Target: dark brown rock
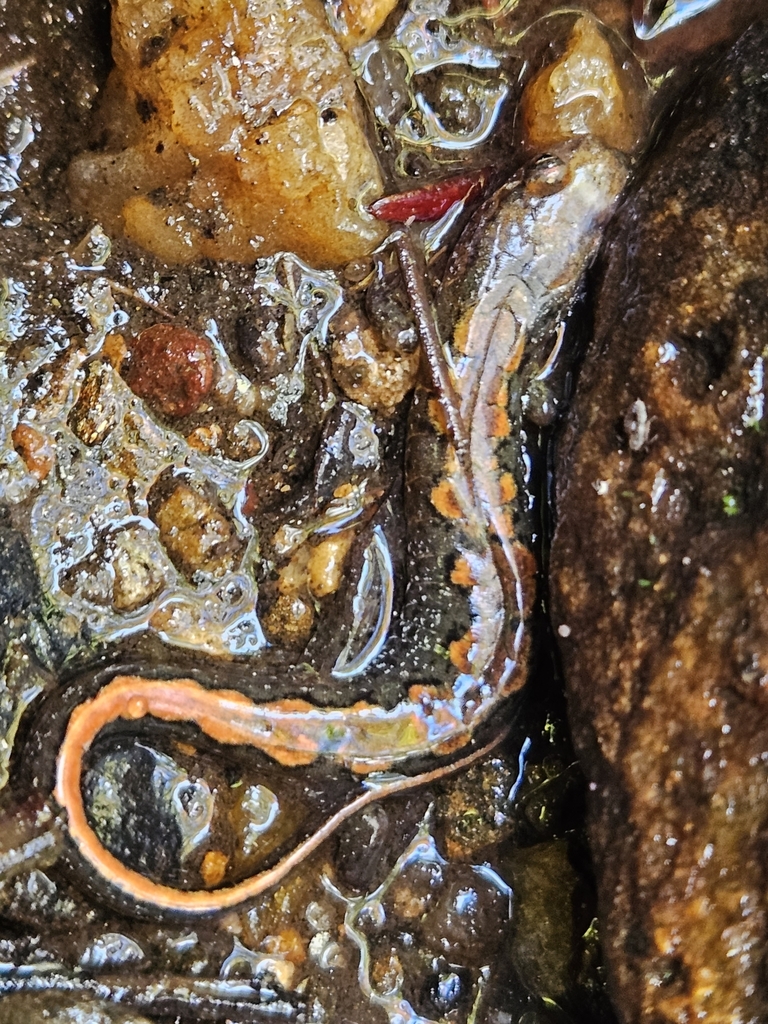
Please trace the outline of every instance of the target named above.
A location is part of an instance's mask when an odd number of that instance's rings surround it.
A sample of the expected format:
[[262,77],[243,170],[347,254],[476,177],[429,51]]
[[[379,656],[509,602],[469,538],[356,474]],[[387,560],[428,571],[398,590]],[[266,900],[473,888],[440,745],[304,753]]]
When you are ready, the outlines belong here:
[[601,894],[603,931],[615,1005],[625,1024],[706,1020],[707,1024],[768,1021],[768,859],[768,432],[763,366],[768,351],[768,29],[754,26],[701,82],[618,217],[606,250],[596,309],[595,331],[560,454],[559,522],[551,560],[555,623],[560,635],[575,739],[591,784],[591,834]]

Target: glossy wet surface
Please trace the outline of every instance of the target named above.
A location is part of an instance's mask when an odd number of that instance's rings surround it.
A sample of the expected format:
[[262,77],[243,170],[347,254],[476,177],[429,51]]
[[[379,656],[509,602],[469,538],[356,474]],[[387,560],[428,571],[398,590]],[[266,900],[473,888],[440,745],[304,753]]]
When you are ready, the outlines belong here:
[[[414,2],[352,56],[388,192],[469,176],[482,182],[487,199],[455,244],[483,190],[458,189],[459,205],[377,255],[331,272],[284,253],[255,264],[218,261],[219,229],[190,215],[191,265],[166,264],[168,237],[139,236],[159,209],[175,222],[188,195],[148,174],[149,144],[173,147],[160,91],[147,100],[129,74],[109,87],[108,10],[40,1],[4,11],[2,91],[5,130],[0,455],[0,606],[5,657],[1,698],[0,1015],[90,1023],[175,1020],[539,1024],[613,1021],[605,992],[582,810],[583,783],[571,753],[537,578],[537,560],[546,550],[547,432],[559,415],[579,325],[581,280],[648,132],[647,78],[626,47],[631,31],[628,4],[596,2],[565,14],[546,4],[485,10]],[[497,737],[504,743],[462,772],[365,806],[287,873],[233,909],[222,910],[215,895],[270,870],[360,795],[398,790],[400,773],[438,771]],[[83,196],[76,177],[96,165],[137,172],[141,218],[124,194]],[[180,894],[202,892],[211,905],[191,915],[139,895],[131,876]],[[139,53],[163,76],[195,18]],[[431,288],[445,349],[435,362],[422,318]],[[89,854],[91,841],[130,873],[100,874]],[[247,63],[240,38],[217,28],[214,42]],[[191,191],[212,187],[198,138],[188,151],[203,167]],[[115,675],[134,681],[123,705],[110,704]],[[80,758],[71,777],[56,761],[62,743]],[[227,92],[221,80],[212,93],[194,89],[197,106]],[[338,119],[324,116],[319,135],[337,139]],[[195,704],[200,683],[216,709],[210,716]],[[122,204],[108,224],[96,200]],[[76,838],[72,808],[81,801],[85,827]],[[69,715],[84,733],[67,747]]]
[[765,590],[763,503],[765,465],[763,367],[766,337],[764,286],[766,241],[764,122],[768,94],[756,82],[764,82],[765,28],[752,30],[701,85],[705,101],[691,101],[617,219],[596,310],[596,334],[585,364],[563,457],[560,497],[561,516],[553,553],[554,590],[577,743],[594,784],[593,831],[614,982],[625,1020],[758,1021],[767,1014],[762,969],[765,945],[764,874],[766,724],[763,693]]

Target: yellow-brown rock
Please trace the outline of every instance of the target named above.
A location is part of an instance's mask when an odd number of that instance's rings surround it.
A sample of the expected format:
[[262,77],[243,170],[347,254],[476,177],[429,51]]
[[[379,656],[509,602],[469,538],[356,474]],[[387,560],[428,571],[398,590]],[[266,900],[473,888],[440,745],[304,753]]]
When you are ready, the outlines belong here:
[[334,24],[341,44],[346,51],[361,45],[373,38],[383,25],[387,18],[398,6],[398,0],[342,0],[333,6]]
[[354,81],[345,57],[330,28],[320,0],[287,0],[279,5],[260,0],[114,0],[112,18],[113,55],[116,67],[106,89],[102,113],[108,140],[106,152],[82,154],[71,164],[70,183],[75,199],[110,231],[119,231],[168,262],[188,262],[202,257],[249,262],[280,250],[291,250],[317,266],[333,266],[367,253],[383,238],[384,230],[363,208],[382,191],[378,166],[364,134]]
[[336,381],[349,399],[365,405],[369,408],[390,415],[415,384],[420,362],[420,352],[395,351],[387,349],[378,333],[356,309],[344,306],[331,323],[332,348],[331,353],[332,372]]
[[526,89],[523,97],[522,110],[528,140],[532,146],[542,150],[568,142],[575,137],[592,137],[606,145],[624,152],[632,152],[644,134],[644,112],[641,98],[642,90],[633,87],[634,65],[618,60],[602,30],[594,18],[585,16],[576,21],[563,59],[548,66],[536,76]]

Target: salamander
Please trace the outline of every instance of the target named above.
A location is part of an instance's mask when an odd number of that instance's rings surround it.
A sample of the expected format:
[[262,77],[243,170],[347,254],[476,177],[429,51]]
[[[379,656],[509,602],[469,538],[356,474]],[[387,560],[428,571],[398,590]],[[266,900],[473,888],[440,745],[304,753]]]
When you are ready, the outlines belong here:
[[[497,190],[469,223],[453,254],[437,301],[430,303],[411,236],[401,234],[398,243],[406,282],[418,319],[432,385],[418,386],[412,402],[407,445],[409,472],[406,517],[422,529],[408,530],[406,586],[399,639],[401,651],[416,650],[406,696],[390,708],[362,701],[343,708],[320,707],[296,698],[258,704],[238,692],[206,689],[191,679],[158,680],[126,675],[117,677],[72,712],[58,756],[55,798],[68,815],[69,833],[81,857],[112,886],[140,904],[167,911],[210,913],[235,905],[273,885],[348,817],[369,802],[430,782],[485,755],[489,746],[423,774],[369,778],[362,791],[275,867],[230,888],[187,892],[153,882],[128,868],[103,848],[87,819],[80,786],[84,755],[102,728],[117,720],[190,721],[219,743],[251,745],[283,765],[304,765],[323,757],[362,775],[402,768],[423,755],[448,756],[471,742],[480,725],[500,714],[503,702],[525,684],[528,668],[535,573],[522,429],[528,382],[546,376],[553,335],[570,308],[628,175],[627,143],[593,131],[567,81],[558,85],[557,129],[550,130],[542,157]],[[562,64],[585,46],[608,65],[613,59],[592,18],[579,18]],[[461,594],[467,628],[460,637],[435,636],[442,599]],[[435,685],[424,668],[436,647],[448,665],[447,682]],[[543,89],[540,75],[528,90]],[[439,555],[451,553],[448,570]]]

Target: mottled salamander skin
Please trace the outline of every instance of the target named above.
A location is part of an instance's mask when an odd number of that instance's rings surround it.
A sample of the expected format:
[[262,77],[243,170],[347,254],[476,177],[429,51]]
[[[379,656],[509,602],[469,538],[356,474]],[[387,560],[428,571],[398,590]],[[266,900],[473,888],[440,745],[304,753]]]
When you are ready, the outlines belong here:
[[545,364],[556,331],[576,297],[585,271],[629,174],[625,156],[588,140],[569,153],[542,159],[525,175],[504,185],[481,211],[469,244],[457,248],[443,284],[444,306],[441,312],[446,331],[450,323],[450,359],[468,433],[470,470],[484,515],[510,566],[514,565],[513,542],[529,545],[532,527],[526,495],[521,428],[525,419],[524,400],[528,387]]
[[[208,690],[189,679],[155,680],[132,676],[117,677],[72,713],[58,757],[55,797],[68,814],[69,833],[81,856],[108,884],[139,905],[164,911],[198,914],[229,908],[274,885],[347,817],[370,801],[431,781],[482,756],[487,748],[423,775],[385,779],[350,802],[276,866],[235,886],[211,891],[183,891],[155,883],[126,867],[103,848],[87,821],[80,785],[84,755],[102,728],[116,719],[137,720],[149,715],[164,721],[191,721],[217,742],[252,745],[284,765],[307,764],[322,756],[362,773],[385,770],[422,755],[449,755],[469,742],[480,724],[499,713],[503,702],[525,684],[530,643],[528,621],[535,593],[535,560],[530,550],[531,523],[520,428],[526,382],[551,346],[553,330],[575,297],[586,265],[627,177],[625,158],[604,147],[586,142],[499,189],[468,227],[450,264],[437,309],[464,437],[459,454],[445,426],[442,406],[425,386],[416,390],[409,429],[406,501],[407,583],[396,644],[411,657],[408,694],[391,709],[362,701],[348,708],[323,708],[295,698],[259,704],[234,691]],[[463,611],[451,616],[458,595]]]

